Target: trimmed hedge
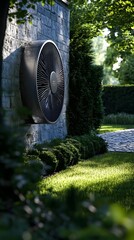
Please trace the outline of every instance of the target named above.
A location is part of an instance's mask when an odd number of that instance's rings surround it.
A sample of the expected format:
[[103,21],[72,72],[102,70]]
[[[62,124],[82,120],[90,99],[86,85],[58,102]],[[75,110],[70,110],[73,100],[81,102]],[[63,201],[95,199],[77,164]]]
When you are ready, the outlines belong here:
[[86,135],[83,135],[75,138],[80,142],[80,149],[79,149],[81,154],[81,158],[85,160],[88,159],[93,156],[96,155],[104,153],[107,151],[107,145],[105,141],[100,137],[98,137],[98,136],[94,134],[92,135],[84,134]]
[[[67,138],[64,140],[55,140],[49,143],[39,145],[35,145],[35,149],[31,150],[26,153],[25,159],[30,159],[38,160],[37,164],[39,160],[43,163],[44,167],[42,170],[42,175],[45,176],[49,175],[67,168],[69,166],[73,166],[71,165],[77,164],[80,159],[87,159],[95,155],[105,153],[107,150],[107,145],[105,141],[100,137],[95,134],[89,134],[91,135],[86,134],[88,135],[76,136],[72,138]],[[31,159],[30,158],[31,155]]]
[[45,170],[47,175],[52,173],[56,171],[58,165],[58,161],[54,153],[48,150],[44,150],[40,152],[39,155],[39,156],[41,160],[44,164],[45,166]]
[[118,114],[111,114],[104,116],[103,121],[103,125],[108,124],[123,125],[134,125],[134,114],[120,113],[116,113]]
[[87,29],[86,25],[82,25],[78,30],[78,28],[71,31],[70,54],[70,64],[69,87],[69,101],[67,111],[68,134],[71,136],[81,135],[86,134],[90,134],[91,130],[98,129],[101,124],[101,121],[103,117],[103,109],[102,104],[101,93],[102,89],[101,84],[103,76],[103,70],[102,66],[93,65],[93,57],[92,44],[89,40],[90,31],[89,26]]
[[54,146],[53,152],[56,156],[58,160],[58,164],[57,171],[63,170],[63,169],[67,168],[67,166],[71,165],[71,163],[70,165],[73,153],[67,148],[65,144],[61,143],[59,146],[55,147]]
[[121,86],[104,86],[103,89],[103,93],[102,97],[104,108],[105,115],[113,114],[122,113],[134,114],[134,85],[129,86],[123,86],[119,85]]
[[77,164],[80,159],[80,155],[79,148],[75,146],[74,142],[72,145],[72,143],[68,138],[66,142],[65,141],[66,146],[72,153],[72,158],[70,160],[70,164],[73,165]]

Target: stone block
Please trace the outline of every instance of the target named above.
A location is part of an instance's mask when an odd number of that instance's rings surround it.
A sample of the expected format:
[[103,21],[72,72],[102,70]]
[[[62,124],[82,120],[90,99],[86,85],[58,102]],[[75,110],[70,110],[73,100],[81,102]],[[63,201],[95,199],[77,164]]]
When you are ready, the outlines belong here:
[[6,94],[6,93],[5,91],[2,97],[2,105],[4,109],[10,109],[10,104],[11,106],[10,101],[10,96]]

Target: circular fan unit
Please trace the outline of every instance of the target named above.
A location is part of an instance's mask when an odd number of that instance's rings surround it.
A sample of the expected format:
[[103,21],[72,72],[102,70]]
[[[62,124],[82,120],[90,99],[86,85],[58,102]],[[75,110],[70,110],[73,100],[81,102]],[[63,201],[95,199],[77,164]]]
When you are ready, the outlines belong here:
[[20,85],[22,101],[25,107],[29,108],[29,114],[31,111],[31,116],[34,122],[37,123],[45,122],[46,123],[52,123],[56,122],[59,117],[62,110],[63,103],[64,99],[64,78],[63,67],[60,54],[58,49],[56,45],[53,41],[48,41],[44,42],[40,41],[36,41],[28,44],[24,49],[22,56],[21,66],[20,67]]

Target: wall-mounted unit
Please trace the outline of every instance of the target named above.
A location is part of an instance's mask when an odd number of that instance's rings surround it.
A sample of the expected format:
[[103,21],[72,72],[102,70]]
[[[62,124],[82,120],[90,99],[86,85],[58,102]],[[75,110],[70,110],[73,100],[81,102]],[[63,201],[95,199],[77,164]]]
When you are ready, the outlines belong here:
[[55,123],[58,119],[62,110],[64,99],[64,78],[63,67],[61,58],[60,53],[58,48],[54,42],[50,40],[46,41],[38,41],[32,42],[26,45],[23,50],[21,63],[20,68],[20,88],[22,101],[24,106],[28,109],[30,117],[34,123]]

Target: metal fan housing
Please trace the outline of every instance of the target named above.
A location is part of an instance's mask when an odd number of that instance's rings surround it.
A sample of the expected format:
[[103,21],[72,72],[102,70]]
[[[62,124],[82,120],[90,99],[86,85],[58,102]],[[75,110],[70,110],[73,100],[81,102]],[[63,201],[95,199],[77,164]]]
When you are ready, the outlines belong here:
[[59,50],[55,43],[50,40],[46,41],[38,41],[32,42],[26,45],[23,51],[21,63],[20,68],[20,84],[21,96],[23,104],[28,110],[34,123],[55,123],[58,119],[61,113],[63,105],[64,99],[64,75],[62,62]]

